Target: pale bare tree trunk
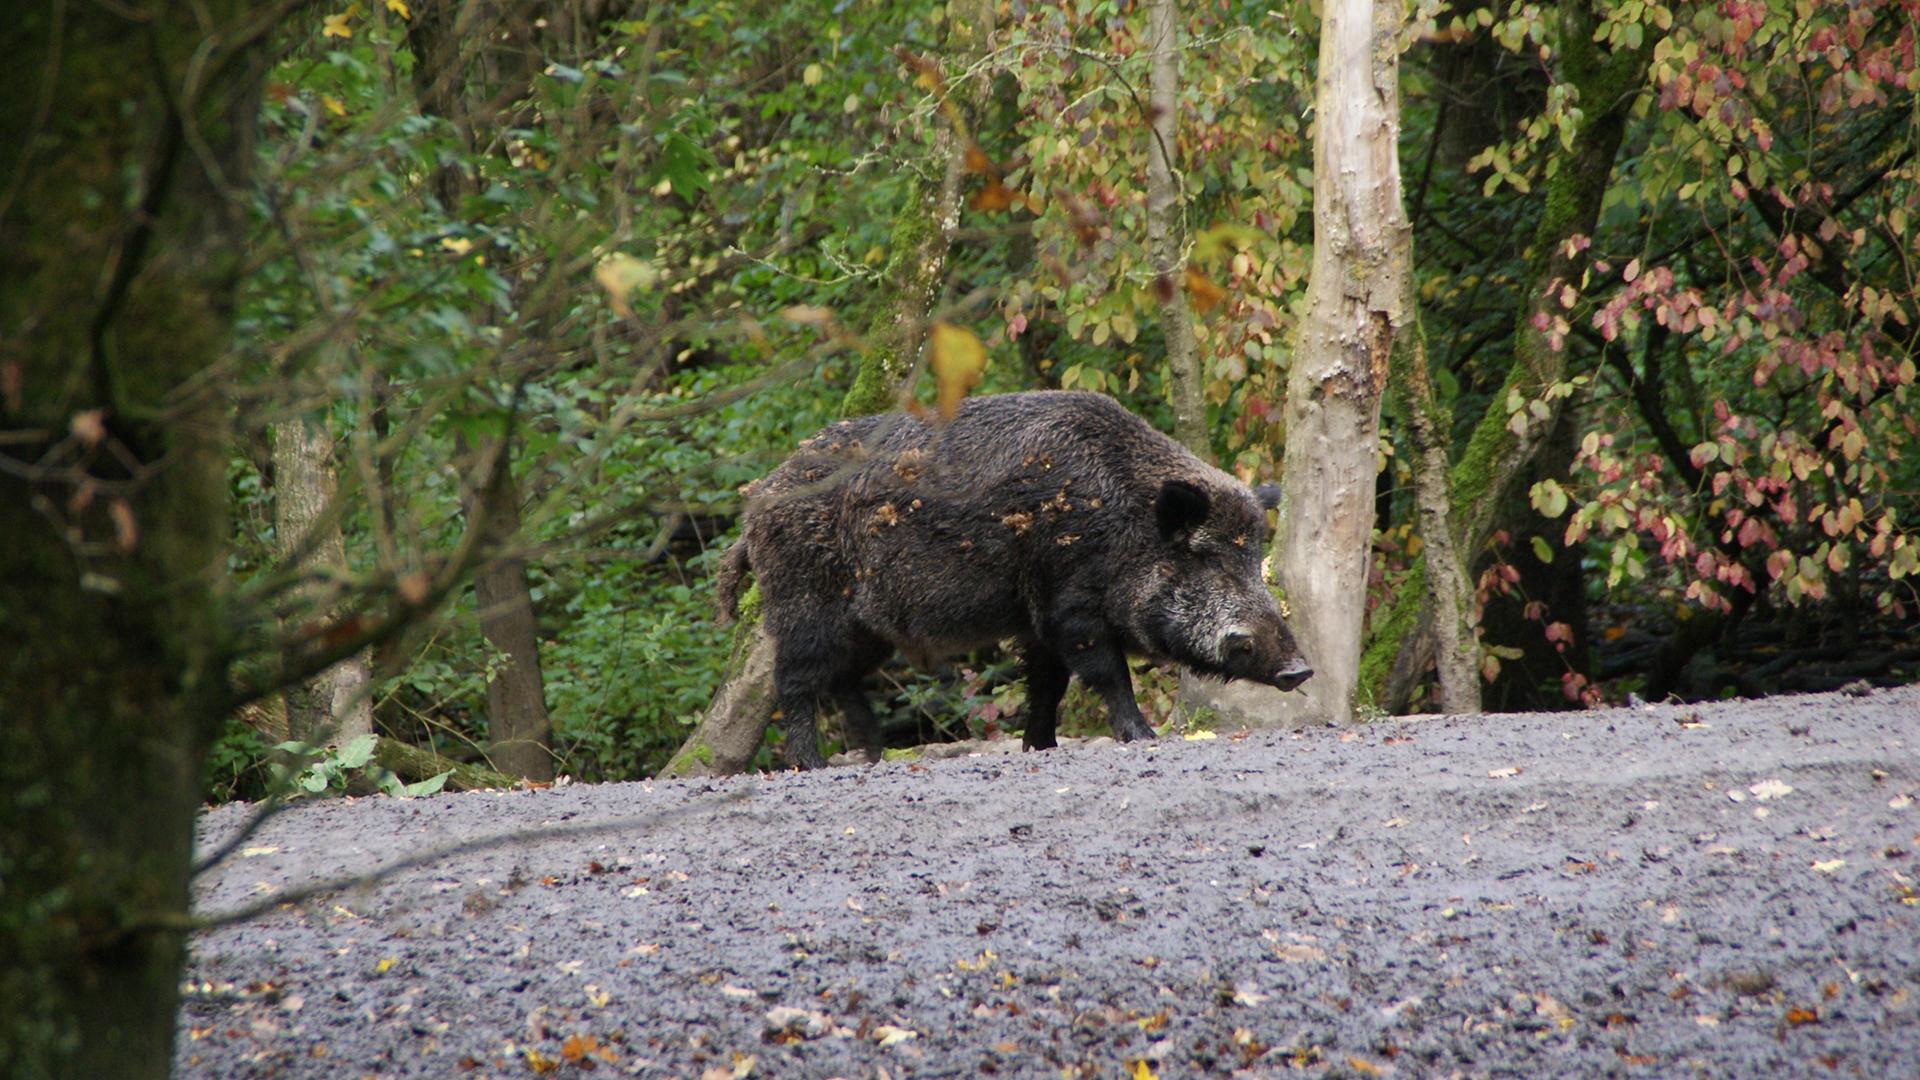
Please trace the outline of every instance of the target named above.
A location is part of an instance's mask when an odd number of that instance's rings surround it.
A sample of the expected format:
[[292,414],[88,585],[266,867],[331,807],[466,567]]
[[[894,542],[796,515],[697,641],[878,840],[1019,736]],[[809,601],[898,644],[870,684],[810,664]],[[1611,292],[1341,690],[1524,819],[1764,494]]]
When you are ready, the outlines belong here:
[[1154,274],[1171,387],[1175,438],[1205,460],[1211,460],[1205,412],[1203,367],[1195,338],[1184,285],[1183,230],[1183,199],[1174,161],[1177,153],[1179,59],[1175,0],[1152,0],[1148,12],[1151,59],[1149,98],[1150,119],[1146,208],[1149,256]]
[[1272,560],[1290,610],[1290,624],[1316,674],[1297,694],[1274,694],[1276,718],[1344,723],[1352,720],[1365,612],[1366,581],[1373,520],[1379,414],[1394,337],[1402,322],[1410,265],[1410,231],[1402,204],[1397,148],[1399,114],[1397,74],[1402,5],[1371,0],[1327,0],[1323,16],[1315,121],[1315,245],[1307,308],[1289,376],[1280,528]]
[[1448,442],[1451,416],[1435,399],[1429,376],[1424,330],[1416,315],[1397,363],[1397,381],[1415,451],[1414,490],[1423,553],[1428,600],[1435,614],[1433,623],[1439,691],[1436,703],[1439,711],[1451,714],[1478,713],[1481,706],[1477,640],[1473,630],[1472,607],[1473,592],[1456,543],[1450,501]]
[[[917,369],[927,327],[944,282],[952,238],[961,218],[965,155],[972,135],[949,116],[937,120],[928,156],[941,170],[938,184],[915,183],[895,220],[883,285],[893,300],[870,328],[860,368],[842,405],[842,413],[851,417],[894,409],[903,378]],[[775,650],[759,621],[756,596],[749,596],[734,635],[733,660],[705,715],[659,775],[663,777],[725,775],[746,769],[761,745],[774,708],[773,677]],[[964,66],[983,55],[994,25],[994,0],[968,0],[952,5],[948,13],[949,47]],[[969,126],[986,97],[984,76],[969,72],[970,85],[952,89]]]
[[[283,420],[272,426],[275,530],[282,557],[297,558],[304,574],[316,579],[343,579],[347,573],[343,537],[334,508],[336,485],[332,459],[333,442],[324,417]],[[289,737],[312,744],[342,742],[373,731],[369,663],[364,653],[340,663],[287,693],[286,724]],[[329,590],[326,580],[315,580],[308,584],[309,595],[322,596]],[[316,619],[331,620],[335,613],[323,609],[313,614]]]

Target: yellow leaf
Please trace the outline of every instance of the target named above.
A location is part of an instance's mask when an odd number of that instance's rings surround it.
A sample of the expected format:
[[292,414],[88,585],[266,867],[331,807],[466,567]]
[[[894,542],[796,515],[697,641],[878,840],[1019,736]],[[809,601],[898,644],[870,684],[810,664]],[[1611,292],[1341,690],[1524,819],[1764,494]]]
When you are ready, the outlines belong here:
[[473,245],[470,240],[460,237],[444,237],[441,241],[441,247],[457,256],[462,256],[471,251]]
[[391,970],[397,962],[397,959],[393,957],[389,957],[379,960],[376,966],[376,972],[383,974]]
[[1158,1080],[1158,1076],[1144,1059],[1137,1059],[1131,1063],[1129,1076],[1131,1080]]
[[946,322],[936,322],[930,330],[930,364],[936,380],[937,405],[942,418],[951,419],[965,397],[980,381],[988,360],[986,348],[970,330]]
[[337,97],[322,94],[321,100],[325,109],[334,115],[344,117],[347,111],[344,105]]
[[1226,291],[1190,265],[1184,272],[1183,286],[1194,308],[1204,315],[1226,299]]
[[1182,738],[1186,741],[1197,741],[1212,740],[1218,737],[1215,732],[1207,730],[1199,730],[1186,733]]
[[594,276],[596,283],[607,293],[610,306],[618,317],[625,318],[633,314],[628,300],[636,290],[651,288],[660,278],[659,270],[650,262],[622,253],[614,253],[601,260],[595,267]]
[[803,84],[809,87],[817,85],[824,79],[824,68],[819,63],[813,63],[806,66],[803,72]]
[[402,19],[411,21],[411,14],[405,0],[385,0],[385,7],[390,11],[399,15]]
[[344,39],[350,39],[353,35],[352,28],[347,24],[351,13],[342,13],[325,16],[323,20],[323,37],[338,37]]

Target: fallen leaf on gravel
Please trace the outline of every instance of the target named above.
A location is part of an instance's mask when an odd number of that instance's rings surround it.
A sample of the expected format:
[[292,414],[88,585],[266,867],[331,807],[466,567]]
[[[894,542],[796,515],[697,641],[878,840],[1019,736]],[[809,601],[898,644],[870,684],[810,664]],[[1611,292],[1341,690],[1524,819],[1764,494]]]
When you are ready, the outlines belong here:
[[388,957],[380,959],[376,965],[376,973],[383,974],[391,970],[397,962],[397,958],[393,957]]
[[558,1059],[547,1057],[532,1049],[527,1049],[525,1053],[525,1059],[528,1069],[534,1073],[544,1075],[553,1072],[559,1068],[561,1063]]
[[1757,819],[1763,819],[1769,816],[1771,811],[1767,808],[1763,807],[1755,807],[1753,810],[1753,816]]
[[1346,1056],[1346,1064],[1355,1072],[1364,1076],[1374,1077],[1386,1075],[1390,1068],[1385,1068],[1375,1063],[1356,1056]]
[[1776,779],[1768,779],[1749,786],[1748,791],[1752,793],[1756,799],[1764,801],[1785,796],[1793,791],[1792,787]]
[[811,1039],[820,1037],[828,1033],[833,1025],[823,1013],[786,1006],[776,1006],[765,1014],[765,1031],[771,1038],[784,1035]]
[[1726,793],[1729,800],[1737,803],[1746,801],[1746,797],[1745,793],[1730,788]]
[[883,1047],[894,1045],[917,1037],[917,1033],[912,1030],[891,1025],[879,1025],[873,1029],[872,1035],[879,1045]]
[[1407,820],[1402,817],[1394,817],[1383,824],[1383,828],[1396,828],[1401,827],[1407,824]]
[[1718,1018],[1711,1015],[1702,1014],[1694,1016],[1694,1020],[1697,1025],[1703,1027],[1711,1027],[1718,1026],[1719,1022]]
[[639,943],[632,947],[628,952],[639,955],[650,955],[658,953],[661,947],[658,943]]
[[1817,1010],[1796,1007],[1788,1009],[1785,1015],[1786,1022],[1792,1026],[1801,1026],[1818,1022],[1818,1015]]
[[1137,1059],[1129,1062],[1129,1080],[1158,1080],[1158,1076],[1144,1059]]
[[1325,952],[1318,947],[1300,944],[1276,944],[1273,948],[1274,956],[1283,961],[1293,963],[1313,962],[1325,959]]
[[1256,1006],[1269,999],[1269,995],[1259,993],[1249,989],[1236,988],[1232,995],[1232,1002],[1237,1005],[1248,1006]]
[[752,989],[729,984],[721,987],[720,992],[726,996],[738,999],[749,999],[756,996]]
[[1491,778],[1508,778],[1519,775],[1522,770],[1518,767],[1507,767],[1503,768],[1490,770],[1487,775]]
[[1814,871],[1825,874],[1833,874],[1847,863],[1845,859],[1834,859],[1830,860],[1812,862],[1811,867]]
[[250,846],[243,849],[240,855],[244,858],[258,857],[276,853],[281,849],[277,846]]
[[1914,801],[1910,795],[1902,794],[1889,800],[1888,805],[1890,809],[1900,810],[1909,807]]
[[1182,737],[1186,741],[1201,741],[1217,739],[1218,737],[1215,732],[1207,730],[1200,730],[1187,733]]

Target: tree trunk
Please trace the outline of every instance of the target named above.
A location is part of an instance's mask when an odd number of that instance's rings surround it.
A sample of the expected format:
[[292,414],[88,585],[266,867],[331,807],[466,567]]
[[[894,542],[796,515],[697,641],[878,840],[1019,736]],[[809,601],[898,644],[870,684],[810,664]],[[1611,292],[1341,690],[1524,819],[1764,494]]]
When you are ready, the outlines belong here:
[[[332,442],[323,416],[308,421],[299,418],[278,422],[272,428],[275,530],[281,557],[298,560],[310,578],[344,577],[347,571],[343,537],[333,506],[336,488],[332,459]],[[371,674],[365,653],[339,664],[286,692],[288,736],[313,745],[344,741],[372,732]],[[326,581],[312,581],[306,590],[322,604],[308,616],[319,622],[332,622],[337,613],[325,608]]]
[[659,774],[661,778],[734,774],[748,768],[761,745],[774,708],[773,678],[774,646],[755,616],[743,616],[740,632],[736,634],[733,661],[702,722]]
[[1269,693],[1271,714],[1283,720],[1346,723],[1353,716],[1372,529],[1380,406],[1395,334],[1401,327],[1410,266],[1410,232],[1401,202],[1397,145],[1400,6],[1366,0],[1328,0],[1324,10],[1316,101],[1315,170],[1315,245],[1306,312],[1289,376],[1280,529],[1274,547],[1274,565],[1290,609],[1290,624],[1315,675],[1295,694]]
[[[470,521],[480,520],[482,550],[490,553],[474,576],[475,602],[482,636],[505,661],[488,682],[489,756],[493,767],[509,775],[540,781],[552,780],[551,724],[544,698],[544,682],[526,563],[517,550],[521,520],[518,490],[511,474],[511,443],[477,455],[484,460],[500,455],[479,489],[462,492],[463,509]],[[474,109],[503,84],[518,84],[535,66],[536,46],[514,38],[532,27],[503,17],[504,8],[494,0],[457,5],[423,5],[408,26],[409,39],[419,60],[413,72],[414,91],[422,109],[446,118],[466,147],[477,144],[476,134],[501,121],[498,115]],[[430,180],[436,195],[447,208],[457,207],[474,184],[470,175],[444,166]],[[475,30],[509,43],[485,52],[472,47]],[[476,325],[486,322],[485,312],[472,313]]]
[[1438,404],[1430,382],[1424,328],[1416,312],[1413,326],[1396,361],[1396,382],[1415,452],[1414,493],[1423,551],[1427,600],[1434,613],[1432,622],[1439,689],[1437,710],[1452,714],[1478,713],[1481,705],[1478,647],[1472,619],[1473,590],[1456,546],[1448,489],[1448,441],[1451,424],[1450,413]]
[[543,782],[554,778],[550,717],[544,699],[544,681],[539,657],[537,627],[525,561],[517,549],[521,524],[518,492],[511,473],[508,447],[501,447],[486,486],[466,493],[463,502],[468,520],[481,522],[483,550],[492,553],[474,574],[475,607],[483,636],[505,661],[493,671],[487,687],[490,743],[488,754],[492,767],[508,775]]
[[1146,209],[1149,253],[1159,304],[1173,406],[1175,438],[1204,460],[1211,460],[1203,392],[1204,376],[1184,286],[1184,204],[1175,164],[1179,126],[1177,20],[1174,0],[1152,0],[1148,12],[1151,59],[1149,99],[1150,118]]
[[[966,151],[971,139],[963,124],[944,116],[934,130],[929,156],[941,166],[941,182],[932,186],[915,181],[894,222],[881,288],[891,300],[870,327],[860,367],[842,405],[841,414],[854,417],[896,408],[904,380],[918,369],[928,324],[943,286],[953,236],[961,217]],[[663,777],[728,774],[746,769],[763,741],[773,710],[774,646],[759,624],[757,585],[745,597],[733,640],[734,660],[701,721],[659,775]],[[949,44],[963,68],[984,52],[995,21],[992,0],[968,0],[953,5],[948,12]],[[971,124],[987,96],[983,75],[972,73],[979,85],[959,88],[954,94],[965,124]]]
[[249,170],[262,38],[242,0],[208,0],[196,5],[28,4],[0,24],[0,252],[0,429],[9,432],[0,479],[0,709],[0,1076],[160,1078],[169,1075],[185,938],[178,930],[155,929],[155,915],[178,922],[186,913],[193,824],[208,747],[223,721],[225,625],[219,606],[227,537],[224,408],[197,380],[222,356],[230,330],[245,218],[239,198]]
[[[1587,262],[1585,252],[1568,252],[1568,239],[1593,232],[1638,88],[1657,36],[1649,34],[1640,50],[1611,54],[1592,40],[1597,18],[1592,9],[1576,0],[1560,8],[1559,77],[1574,90],[1583,113],[1567,150],[1556,140],[1547,145],[1558,157],[1550,164],[1544,188],[1544,209],[1531,242],[1526,301],[1516,325],[1512,361],[1504,385],[1495,394],[1448,478],[1457,548],[1464,564],[1471,565],[1495,528],[1499,509],[1547,435],[1567,399],[1546,402],[1551,414],[1517,434],[1509,428],[1505,403],[1512,392],[1531,402],[1568,374],[1566,350],[1551,348],[1546,333],[1535,325],[1535,314],[1558,315],[1558,284],[1578,282]],[[1389,711],[1400,711],[1412,685],[1388,686],[1391,672],[1423,671],[1431,657],[1432,635],[1407,635],[1432,617],[1419,614],[1427,596],[1425,583],[1409,582],[1380,623],[1363,663],[1363,683]],[[1399,656],[1403,645],[1423,650],[1411,661]]]

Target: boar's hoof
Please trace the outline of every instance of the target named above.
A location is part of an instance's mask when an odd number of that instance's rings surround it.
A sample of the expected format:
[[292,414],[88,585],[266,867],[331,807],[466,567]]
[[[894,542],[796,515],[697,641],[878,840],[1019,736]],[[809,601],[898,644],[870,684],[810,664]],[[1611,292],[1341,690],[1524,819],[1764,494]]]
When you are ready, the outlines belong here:
[[1302,660],[1295,659],[1274,674],[1273,685],[1283,691],[1295,690],[1313,674],[1313,669]]

